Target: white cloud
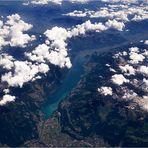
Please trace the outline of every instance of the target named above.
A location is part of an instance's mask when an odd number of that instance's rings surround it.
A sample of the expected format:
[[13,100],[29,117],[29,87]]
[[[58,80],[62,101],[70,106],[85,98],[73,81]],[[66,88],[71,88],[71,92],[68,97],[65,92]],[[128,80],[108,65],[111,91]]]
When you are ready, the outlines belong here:
[[10,93],[10,90],[9,89],[5,89],[2,91],[6,94]]
[[[105,24],[104,26],[102,23],[95,24],[92,26],[88,20],[85,24],[89,29],[89,25],[91,29],[92,29],[94,25],[94,28],[95,26],[97,30],[97,27],[99,31],[99,27],[103,29],[101,30],[105,30],[111,28],[118,29],[116,30],[122,31],[125,26],[126,25],[122,22],[117,21],[116,19],[111,19],[113,20],[108,20]],[[87,13],[82,13],[82,11],[76,11],[75,9],[75,11],[68,14],[64,14],[70,16],[75,16],[82,17],[87,16]],[[99,16],[103,16],[100,14],[100,12],[97,12],[101,15]],[[106,12],[101,12],[103,13],[104,13]],[[100,25],[100,26],[97,25],[101,24]],[[104,11],[106,11],[105,9]]]
[[48,72],[49,70],[49,69],[48,65],[47,65],[43,63],[36,65],[26,61],[15,61],[14,64],[13,71],[15,72],[9,71],[9,72],[4,74],[3,76],[2,74],[1,81],[3,82],[7,82],[9,86],[14,87],[22,87],[24,83],[31,81],[38,73],[42,73],[44,74]]
[[142,102],[143,100],[142,104],[142,108],[143,108],[148,111],[148,96],[143,96]]
[[148,66],[143,65],[139,67],[141,68],[138,69],[139,72],[146,76],[148,76]]
[[122,71],[124,73],[127,75],[135,75],[136,69],[135,71],[134,67],[128,64],[124,66],[120,65],[119,67]]
[[113,91],[112,93],[112,88],[110,87],[103,87],[103,86],[100,88],[98,88],[98,92],[99,92],[103,95],[107,96],[108,95],[112,95]]
[[118,22],[117,20],[107,20],[109,21],[105,23],[108,28],[111,28],[116,29],[120,31],[122,31],[125,26],[126,25],[122,22]]
[[3,25],[3,23],[0,19],[0,29]]
[[49,66],[46,64],[42,63],[38,65],[38,71],[41,73],[46,74],[49,70]]
[[135,52],[130,52],[130,58],[129,56],[130,60],[129,62],[133,64],[138,64],[140,62],[144,62],[142,61],[146,58],[141,54],[139,54]]
[[148,79],[144,78],[143,81],[148,88]]
[[116,70],[112,68],[109,68],[110,71],[116,73]]
[[[57,4],[63,4],[61,3],[65,1],[63,0],[31,0],[31,2],[32,4],[45,5],[49,3],[50,2]],[[99,0],[103,2],[114,3],[120,2],[121,3],[135,3],[139,1],[136,0]],[[92,0],[70,0],[67,2],[76,3],[83,3],[81,4],[86,3]],[[147,2],[147,0],[143,0],[146,2]]]
[[148,57],[148,52],[145,48],[145,50],[142,54],[143,56]]
[[57,27],[53,27],[51,30],[47,30],[44,34],[48,37],[49,40],[53,41],[57,40],[64,41],[69,37],[72,37],[70,36],[70,32],[68,32],[65,28],[59,27],[55,26]]
[[[113,71],[116,73],[111,77],[111,81],[109,81],[107,80],[108,83],[112,82],[114,84],[118,85],[119,87],[112,86],[116,89],[116,90],[112,96],[113,99],[128,101],[128,103],[127,107],[131,109],[134,109],[137,105],[144,109],[148,111],[148,99],[147,95],[148,89],[148,79],[147,81],[148,73],[148,69],[146,59],[147,61],[147,49],[140,49],[137,47],[132,47],[128,50],[121,52],[119,52],[113,56],[113,58],[117,58],[117,64],[119,67]],[[97,89],[103,95],[108,95],[108,89],[105,87],[103,86]],[[131,63],[130,64],[128,59],[131,59],[131,55],[136,55],[136,57],[134,57],[139,60],[137,60],[134,59],[134,65],[133,62]],[[138,90],[136,89],[143,91],[144,95],[142,98],[139,90],[139,93],[138,91],[134,92],[134,90]],[[125,83],[129,83],[131,85],[121,85]],[[110,69],[110,65],[108,64],[105,65]],[[143,74],[140,76],[139,77],[138,73],[139,73]],[[121,74],[116,74],[119,73],[119,72],[121,69]],[[141,55],[143,55],[142,57],[142,60],[140,60],[139,59],[141,59]],[[143,58],[143,56],[144,56],[146,57]],[[118,68],[120,68],[120,70],[119,70]],[[124,76],[125,74],[126,76],[126,77]],[[145,60],[143,59],[146,58]],[[112,74],[111,72],[110,75]],[[138,58],[137,57],[138,54]],[[131,76],[132,74],[132,78]]]
[[[49,3],[50,1],[52,3],[61,5],[62,4],[64,0],[32,0],[31,3],[34,4],[41,5],[45,5]],[[85,3],[89,1],[90,0],[69,0],[69,2],[74,3]]]
[[[39,45],[31,52],[26,53],[26,55],[31,61],[42,62],[49,62],[53,64],[61,67],[61,68],[65,67],[69,68],[72,66],[69,56],[68,58],[67,40],[73,37],[79,36],[81,35],[85,35],[87,32],[92,31],[100,32],[108,29],[113,27],[117,29],[122,30],[122,27],[124,27],[124,25],[121,26],[121,23],[116,21],[113,21],[113,24],[109,25],[108,27],[101,23],[91,23],[89,20],[83,23],[84,24],[77,25],[74,27],[67,29],[60,27],[54,27],[51,29],[46,30],[44,34],[47,38],[45,41],[46,44],[43,44]],[[108,25],[108,23],[105,24]],[[111,22],[110,20],[109,22]]]
[[39,5],[39,4],[43,5],[48,4],[49,0],[32,0],[31,2],[32,4],[36,4]]
[[[3,74],[1,78],[1,82],[7,82],[8,86],[8,90],[9,88],[10,87],[23,87],[24,83],[30,82],[41,78],[39,74],[46,74],[49,70],[49,66],[46,64],[51,63],[58,66],[62,68],[65,67],[69,68],[72,66],[69,56],[68,58],[67,40],[73,37],[84,35],[89,31],[99,31],[97,32],[103,31],[108,29],[104,24],[100,23],[96,23],[92,24],[89,20],[83,23],[83,24],[67,29],[60,27],[54,27],[51,29],[46,31],[44,34],[47,38],[43,44],[40,44],[32,51],[25,53],[26,57],[26,61],[19,61],[15,59],[11,56],[6,54],[2,54],[0,57],[0,66],[8,71],[4,74]],[[15,29],[17,25],[19,26],[19,30],[23,31],[27,31],[31,26],[21,21],[19,16],[17,15],[13,15],[8,17],[10,21],[7,21],[7,24],[14,26]],[[23,48],[25,44],[26,43],[18,41],[20,42],[15,44],[16,45],[20,44]],[[10,45],[14,44],[14,42],[10,42],[12,43]],[[6,36],[8,30],[6,30]],[[18,22],[20,22],[19,25],[18,24]],[[17,24],[16,26],[14,25]]]
[[124,83],[130,82],[129,81],[129,80],[125,78],[122,74],[116,74],[112,76],[112,79],[111,79],[114,84],[121,85]]
[[104,24],[100,23],[94,23],[94,24],[90,22],[92,21],[89,20],[80,25],[78,25],[72,29],[71,30],[71,35],[74,36],[84,35],[87,33],[85,32],[92,31],[100,32],[108,29]]
[[[123,22],[136,21],[140,21],[148,19],[147,6],[145,3],[148,3],[148,2],[142,1],[143,3],[143,5],[141,4],[136,0],[137,1],[127,0],[114,0],[116,1],[109,0],[105,0],[108,2],[112,2],[110,3],[117,2],[123,2],[123,4],[116,4],[116,3],[109,5],[111,4],[106,4],[105,7],[98,7],[98,10],[83,10],[85,11],[74,10],[73,12],[69,12],[69,13],[63,15],[74,17],[81,17],[98,18],[102,18],[113,19]],[[126,5],[126,3],[133,3],[136,2],[140,4],[138,5]]]
[[122,54],[123,56],[127,56],[128,55],[126,51],[123,51]]
[[136,93],[132,90],[127,89],[127,91],[125,88],[124,92],[125,91],[124,95],[121,97],[125,100],[133,100],[133,102],[135,98],[138,97],[137,93]]
[[104,18],[115,19],[119,21],[124,21],[124,22],[128,21],[128,13],[122,10],[117,11],[113,11],[107,7],[102,7],[104,8],[100,8],[100,10],[95,11],[91,10],[87,10],[83,11],[74,10],[74,11],[63,15],[66,15],[64,16],[79,17],[83,17],[98,18]]
[[145,42],[145,45],[148,45],[148,40],[145,40],[144,44]]
[[0,57],[0,66],[4,68],[5,69],[10,70],[14,65],[13,60],[14,60],[12,56],[5,54],[1,54]]
[[131,20],[136,21],[140,21],[148,19],[148,14],[146,13],[142,14],[135,15],[133,19]]
[[9,102],[14,102],[15,100],[15,96],[12,96],[7,94],[3,96],[2,100],[0,100],[0,106],[2,106]]
[[87,12],[80,11],[76,10],[74,10],[74,11],[66,14],[62,14],[66,16],[79,17],[86,17],[88,15]]
[[[46,37],[45,43],[39,45],[32,51],[26,53],[26,61],[19,61],[15,60],[12,56],[5,54],[0,55],[0,65],[3,69],[7,69],[7,71],[1,78],[2,82],[7,82],[9,86],[8,87],[21,87],[25,84],[24,83],[30,82],[41,78],[40,74],[46,74],[50,69],[47,64],[50,63],[61,67],[61,68],[65,67],[69,68],[72,66],[69,55],[68,57],[67,40],[75,36],[85,35],[87,32],[92,31],[100,32],[112,28],[122,31],[125,26],[123,22],[117,21],[121,19],[113,19],[114,20],[109,20],[105,23],[92,23],[88,20],[82,24],[74,26],[74,27],[66,29],[61,27],[53,27],[52,29],[48,29],[44,34]],[[35,39],[35,36],[30,36],[25,32],[34,27],[30,24],[24,22],[18,14],[7,16],[7,21],[5,22],[0,21],[0,46],[4,46],[6,45],[24,47],[31,41]],[[112,95],[112,89],[108,87],[103,87],[99,89],[106,95]],[[120,84],[129,81],[118,75],[118,85],[122,85]],[[122,13],[120,13],[116,16],[122,16]],[[136,53],[135,51],[131,53]],[[131,68],[130,71],[131,74]]]
[[5,23],[1,23],[0,32],[0,47],[7,45],[9,45],[13,47],[15,46],[22,47],[26,47],[27,44],[31,41],[35,40],[35,36],[33,35],[31,36],[26,33],[23,33],[29,30],[33,27],[32,25],[27,23],[20,19],[22,18],[17,14],[12,14],[14,15],[7,16],[7,21]]
[[133,47],[129,48],[130,53],[131,52],[135,52],[138,53],[139,52],[139,48],[137,47]]
[[115,3],[121,2],[124,3],[136,3],[138,1],[136,0],[101,0],[102,2]]
[[7,42],[5,42],[4,38],[0,36],[0,50],[2,47],[3,46],[7,45]]
[[35,48],[36,49],[32,51],[32,54],[31,52],[27,53],[26,54],[27,58],[28,56],[30,60],[40,62],[45,62],[45,60],[49,58],[49,46],[48,46],[45,44],[41,44],[39,45]]
[[53,49],[52,51],[48,51],[48,57],[45,59],[47,60],[51,63],[55,65],[59,65],[62,69],[62,67],[66,67],[71,68],[72,64],[71,65],[70,58],[68,56],[67,50],[68,52],[66,40],[69,38],[71,38],[71,35],[69,31],[68,31],[64,28],[59,27],[55,27],[50,30],[48,30],[44,33],[48,39],[51,44],[49,45],[51,49]]
[[[147,96],[148,88],[148,79],[147,81],[148,73],[148,69],[146,61],[147,59],[147,49],[140,49],[137,47],[132,47],[127,51],[126,58],[121,52],[117,54],[119,55],[115,57],[117,57],[119,61],[118,62],[119,67],[124,75],[127,75],[128,78],[128,79],[122,76],[116,76],[116,79],[113,75],[112,80],[114,83],[119,85],[123,84],[123,82],[124,80],[124,83],[129,82],[133,87],[134,88],[138,88],[139,90],[143,90],[144,94],[144,96],[142,97],[137,93],[135,93],[132,89],[127,86],[126,87],[122,86],[120,86],[120,92],[124,94],[121,98],[125,100],[132,100],[132,104],[129,103],[129,107],[134,109],[135,105],[139,105],[142,109],[144,109],[148,110],[148,100]],[[142,76],[137,76],[138,72],[142,74]],[[126,59],[133,59],[129,61]],[[128,77],[128,76],[133,75],[132,77]]]

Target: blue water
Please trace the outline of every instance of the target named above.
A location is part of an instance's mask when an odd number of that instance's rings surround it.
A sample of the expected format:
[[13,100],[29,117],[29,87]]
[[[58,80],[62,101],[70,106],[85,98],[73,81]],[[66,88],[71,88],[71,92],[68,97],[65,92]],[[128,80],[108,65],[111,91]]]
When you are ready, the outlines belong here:
[[84,57],[80,56],[78,56],[74,61],[73,66],[69,71],[67,74],[67,75],[63,81],[62,85],[58,88],[57,89],[52,95],[52,96],[49,97],[48,100],[52,100],[52,104],[51,102],[46,104],[43,106],[42,110],[45,115],[45,117],[46,119],[52,115],[54,111],[58,108],[58,104],[70,93],[72,89],[76,86],[84,72],[84,67],[83,67],[86,60]]

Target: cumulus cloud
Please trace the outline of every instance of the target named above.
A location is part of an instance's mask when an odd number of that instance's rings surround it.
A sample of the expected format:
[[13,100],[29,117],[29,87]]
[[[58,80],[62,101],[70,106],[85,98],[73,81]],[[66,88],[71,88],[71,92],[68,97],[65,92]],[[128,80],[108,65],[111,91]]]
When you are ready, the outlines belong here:
[[125,26],[126,25],[122,22],[119,22],[115,20],[108,20],[108,22],[106,22],[106,26],[109,28],[118,29],[116,30],[122,31]]
[[46,73],[50,70],[49,69],[48,65],[47,65],[43,63],[36,65],[26,61],[14,61],[13,73],[12,71],[8,71],[10,72],[4,74],[3,76],[2,74],[1,81],[3,82],[7,82],[9,86],[16,87],[22,87],[24,83],[31,81],[36,75],[36,74],[41,73],[45,74]]
[[0,47],[7,45],[9,45],[13,47],[15,46],[22,47],[26,47],[27,44],[31,41],[35,40],[35,36],[33,35],[31,36],[26,33],[23,33],[29,30],[33,27],[32,25],[27,23],[20,19],[22,18],[17,14],[12,14],[14,15],[7,16],[7,21],[4,23],[0,23],[1,24],[0,27]]
[[147,40],[144,42],[146,46],[147,44],[148,46],[148,40]]
[[[108,29],[113,27],[117,29],[121,30],[121,27],[118,27],[118,23],[116,20],[114,25],[114,23],[110,25],[101,23],[91,23],[91,21],[87,21],[83,23],[74,27],[66,29],[61,27],[54,27],[50,29],[46,30],[44,34],[46,37],[45,43],[38,45],[35,49],[30,52],[25,53],[26,57],[33,62],[42,63],[50,63],[58,66],[62,68],[64,67],[71,68],[72,64],[70,60],[70,57],[68,57],[67,40],[73,37],[84,35],[88,32],[91,31],[95,31],[99,32],[104,31]],[[28,74],[24,74],[27,76],[22,78],[21,82],[17,83],[13,79],[17,80],[17,77],[12,77],[12,75],[13,74],[9,73],[2,77],[3,82],[4,80],[8,82],[10,84],[9,85],[13,86],[16,84],[20,86],[22,86],[23,83],[29,81],[34,78],[36,73],[32,75],[29,78],[29,71]],[[17,76],[16,73],[15,76]],[[9,77],[10,75],[11,79]],[[31,67],[30,70],[31,72]]]
[[[95,31],[99,32],[104,31],[112,27],[117,29],[122,30],[122,27],[124,27],[124,24],[121,28],[121,24],[119,22],[115,21],[113,24],[109,25],[108,23],[105,25],[101,23],[92,23],[89,20],[79,25],[77,25],[74,27],[67,29],[60,27],[54,27],[51,29],[46,30],[44,34],[47,38],[44,44],[39,45],[31,52],[26,53],[26,55],[31,61],[42,62],[49,62],[53,64],[61,67],[61,68],[65,67],[69,68],[72,66],[69,56],[68,58],[67,40],[73,37],[84,35],[88,32],[91,31]],[[111,22],[110,20],[109,23]],[[119,27],[118,25],[119,23]]]
[[144,62],[142,61],[146,58],[141,54],[139,52],[139,54],[136,52],[132,52],[128,53],[130,54],[130,61],[129,62],[133,64],[138,64],[140,62]]
[[116,70],[112,68],[109,68],[110,71],[116,73]]
[[15,96],[12,96],[7,94],[3,96],[2,100],[0,100],[0,106],[2,106],[9,102],[14,102],[15,100]]
[[[141,109],[147,110],[148,112],[148,99],[147,95],[148,91],[148,81],[147,77],[148,77],[147,57],[147,49],[143,49],[136,47],[131,47],[125,51],[119,52],[115,54],[114,54],[113,58],[114,58],[117,65],[117,67],[115,66],[114,72],[115,74],[110,73],[111,79],[111,81],[108,81],[108,78],[106,82],[107,82],[109,86],[111,82],[112,86],[116,90],[113,95],[112,89],[108,87],[100,86],[102,87],[98,88],[99,93],[105,96],[110,95],[112,95],[112,98],[120,101],[123,99],[124,101],[128,101],[128,105],[126,107],[133,109],[138,106],[142,108]],[[137,60],[133,59],[136,60],[133,62],[129,62],[129,60],[131,61],[131,55],[134,55],[132,54],[136,55]],[[106,66],[110,69],[111,68],[109,64],[104,65]],[[130,85],[123,85],[124,83],[128,83]],[[143,92],[143,96],[141,96],[141,91]],[[142,60],[138,60],[140,59],[142,54]],[[137,58],[137,54],[139,58]],[[139,75],[139,73],[141,74],[143,75]],[[126,78],[125,76],[126,74]]]
[[[34,4],[39,4],[44,5],[49,3],[50,2],[57,4],[63,4],[61,3],[65,0],[31,0],[31,3]],[[134,3],[138,1],[136,0],[99,0],[103,2],[114,3],[120,2],[125,3]],[[76,3],[85,3],[90,1],[92,0],[69,0],[69,2]]]
[[148,57],[148,51],[146,49],[142,54],[143,56]]
[[112,95],[113,94],[112,89],[111,87],[103,87],[103,86],[100,88],[98,88],[98,92],[101,94],[105,96],[110,95]]
[[[46,38],[45,43],[41,44],[36,47],[31,51],[25,53],[26,57],[26,61],[19,61],[15,59],[10,55],[6,54],[1,54],[0,59],[0,66],[8,71],[4,74],[3,74],[1,78],[1,82],[7,82],[8,86],[3,92],[8,96],[3,96],[3,100],[8,100],[10,101],[5,101],[6,103],[15,100],[14,96],[8,95],[9,91],[9,87],[22,87],[25,83],[33,81],[41,78],[41,74],[46,74],[50,70],[49,63],[56,65],[62,68],[65,67],[70,68],[72,65],[70,58],[68,54],[67,44],[67,40],[73,37],[84,35],[90,31],[100,32],[112,28],[122,31],[125,26],[123,22],[116,18],[109,19],[106,23],[97,22],[99,23],[93,23],[89,20],[81,24],[68,29],[60,27],[54,27],[47,30],[44,34]],[[24,22],[18,14],[13,14],[15,15],[8,16],[6,22],[0,20],[0,45],[1,47],[6,45],[24,47],[31,41],[35,39],[35,36],[30,36],[25,32],[34,27],[30,24]],[[112,89],[109,87],[101,87],[99,92],[105,95],[112,95]],[[118,84],[124,83],[126,81],[123,77],[119,76],[114,78],[118,79]],[[133,73],[131,67],[126,67],[125,71],[130,71],[130,74]],[[51,2],[56,2],[60,4],[63,0],[55,0]],[[43,0],[42,3],[48,4],[49,0]],[[138,52],[132,51],[130,52],[133,53],[139,54]],[[87,2],[84,0],[78,1],[81,2]],[[118,17],[122,14],[119,12]],[[74,0],[72,2],[79,2]]]
[[31,3],[34,4],[42,4],[43,5],[48,4],[49,0],[32,0]]
[[88,13],[86,12],[75,10],[72,12],[70,12],[66,14],[62,14],[66,16],[77,17],[84,17],[88,16]]
[[[41,5],[45,5],[49,3],[50,1],[52,3],[61,5],[62,4],[64,0],[32,0],[31,3],[34,4]],[[90,0],[69,0],[69,2],[74,3],[85,3],[89,1]]]
[[[144,64],[146,64],[145,60],[147,60],[147,58],[148,54],[146,49],[142,50],[141,50],[137,47],[133,47],[129,48],[128,54],[127,51],[125,55],[127,59],[128,58],[130,59],[126,61],[129,63],[127,64],[128,63],[124,64],[126,63],[122,64],[124,63],[119,64],[119,69],[120,67],[121,72],[128,76],[132,75],[136,75],[136,73],[140,73],[146,76],[148,75],[148,69],[146,65]],[[126,51],[121,52],[123,53],[119,52],[120,53],[116,54],[115,58],[125,57],[124,56],[124,52]]]
[[71,30],[71,32],[72,36],[85,35],[86,33],[86,32],[90,31],[94,31],[99,32],[104,31],[111,28],[118,29],[116,30],[122,31],[124,27],[124,24],[115,20],[108,20],[105,24],[98,22],[100,23],[96,23],[92,24],[89,20],[84,23],[80,25],[77,25],[76,27]]
[[[105,7],[99,7],[98,10],[85,10],[83,11],[75,10],[64,15],[72,17],[81,17],[98,18],[105,18],[113,20],[114,19],[118,21],[124,22],[135,21],[140,21],[148,19],[147,6],[146,7],[147,2],[146,1],[142,1],[140,2],[144,4],[142,5],[138,2],[140,1],[135,0],[131,1],[133,0],[105,0],[102,2],[114,3],[110,5],[110,4],[105,5]],[[126,5],[126,3],[130,3],[131,4],[136,3],[135,2],[140,4],[138,5]],[[120,4],[116,4],[116,2],[120,2]],[[124,3],[121,3],[122,2]]]
[[6,94],[10,93],[10,90],[9,89],[5,89],[2,91]]
[[142,104],[142,108],[143,108],[148,111],[148,96],[143,96]]
[[136,0],[101,0],[102,2],[115,3],[121,2],[124,3],[136,3],[138,1]]
[[136,70],[135,69],[134,67],[128,64],[124,66],[120,65],[119,67],[123,73],[125,73],[127,75],[135,75]]
[[144,78],[143,81],[148,88],[148,79]]
[[58,40],[65,41],[68,37],[72,37],[70,36],[70,32],[68,32],[65,28],[59,27],[55,26],[57,27],[53,27],[51,30],[47,30],[44,34],[48,37],[49,40],[53,41],[57,39]]
[[13,59],[14,61],[13,57],[7,54],[1,54],[0,57],[0,66],[4,68],[5,69],[9,70],[14,66]]
[[66,41],[69,36],[69,33],[65,30],[67,29],[55,27],[50,30],[47,30],[45,33],[45,34],[47,37],[50,44],[49,45],[43,44],[40,45],[35,48],[36,49],[31,52],[33,53],[26,53],[26,57],[27,55],[32,61],[43,62],[49,62],[53,64],[61,67],[62,68],[64,67],[71,68],[72,65],[69,57],[68,56],[67,50],[69,50],[66,48],[67,44]]
[[94,23],[94,24],[90,22],[92,21],[89,20],[80,25],[78,25],[71,30],[71,35],[74,36],[84,35],[87,33],[85,32],[92,31],[100,32],[108,29],[105,25],[99,22],[100,23]]
[[75,3],[83,3],[81,4],[86,3],[92,0],[69,0],[70,2]]
[[[58,66],[62,68],[65,67],[70,68],[72,65],[70,59],[70,57],[68,57],[67,40],[73,37],[84,35],[89,31],[95,31],[100,32],[108,29],[110,28],[101,23],[94,23],[94,24],[89,21],[87,21],[82,24],[68,29],[67,29],[60,27],[54,27],[51,29],[47,30],[44,34],[46,37],[45,43],[41,44],[40,44],[33,50],[26,53],[25,54],[27,59],[24,61],[19,61],[15,59],[10,55],[6,54],[1,54],[0,59],[0,65],[2,68],[7,70],[7,72],[2,75],[1,80],[2,83],[5,82],[8,84],[8,90],[9,88],[10,87],[23,87],[24,84],[41,78],[40,74],[46,74],[49,70],[50,69],[48,65],[50,63]],[[26,31],[32,27],[21,20],[20,19],[19,15],[13,15],[8,17],[7,26],[8,24],[16,29],[16,26],[19,26],[19,31]],[[24,42],[20,42],[19,40],[15,42],[10,40],[10,44],[11,46],[15,44],[15,46],[21,45],[23,48],[26,43]],[[18,24],[19,21],[19,25]]]
[[45,59],[48,59],[49,55],[49,47],[45,44],[40,44],[42,45],[38,45],[35,49],[34,51],[33,49],[32,53],[30,52],[26,53],[26,56],[29,57],[30,60],[35,61],[41,62],[45,62]]
[[125,78],[122,74],[116,74],[114,75],[113,75],[111,79],[114,84],[121,85],[124,83],[130,82],[129,81],[129,80]]
[[137,98],[138,96],[139,95],[132,90],[126,89],[123,91],[125,91],[123,96],[121,97],[125,100],[134,100],[136,96]]
[[[133,103],[137,105],[138,105],[143,109],[148,110],[148,100],[147,96],[148,88],[148,81],[147,79],[148,75],[147,58],[147,49],[140,49],[137,47],[132,47],[127,51],[126,52],[126,56],[125,58],[123,52],[120,52],[114,57],[118,58],[118,65],[122,73],[122,74],[126,75],[127,78],[123,77],[123,75],[120,75],[120,79],[118,74],[118,77],[116,73],[113,77],[112,75],[112,82],[114,79],[114,83],[120,85],[124,83],[129,82],[133,87],[133,88],[141,90],[144,92],[144,96],[142,97],[141,98],[141,94],[133,92],[135,91],[133,90],[127,86],[120,86],[120,92],[124,94],[123,95],[121,98],[125,100],[132,100]],[[134,108],[133,104],[129,107],[131,108]],[[142,74],[139,78],[139,73]],[[132,78],[131,76],[132,74]]]
[[73,10],[75,11],[66,14],[62,14],[66,16],[77,17],[83,17],[98,18],[104,18],[115,19],[119,21],[122,21],[127,22],[129,20],[128,17],[128,13],[122,10],[116,11],[114,11],[110,9],[107,7],[102,7],[104,8],[100,8],[100,10],[95,11],[91,10],[87,10],[83,11]]
[[139,52],[139,48],[137,47],[133,47],[129,48],[130,53],[131,52],[135,52],[138,53]]
[[146,76],[148,76],[148,66],[143,65],[141,66],[140,67],[138,70],[140,73]]

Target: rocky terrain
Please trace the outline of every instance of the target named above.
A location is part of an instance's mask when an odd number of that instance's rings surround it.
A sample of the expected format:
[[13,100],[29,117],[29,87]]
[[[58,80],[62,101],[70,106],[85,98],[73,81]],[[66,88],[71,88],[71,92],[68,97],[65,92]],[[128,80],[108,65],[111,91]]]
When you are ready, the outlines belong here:
[[[85,73],[78,84],[64,100],[60,104],[56,112],[45,121],[42,111],[41,113],[41,107],[47,98],[54,89],[52,88],[57,88],[60,84],[65,72],[54,66],[50,72],[42,79],[26,85],[22,88],[13,90],[22,100],[17,100],[15,104],[11,103],[0,107],[1,115],[0,132],[1,146],[22,146],[37,147],[50,146],[54,147],[59,146],[67,147],[74,146],[82,147],[109,146],[146,146],[148,143],[148,114],[146,109],[144,108],[143,103],[142,96],[147,96],[147,86],[140,81],[146,79],[146,75],[138,72],[138,65],[142,66],[147,63],[146,50],[143,50],[148,47],[142,43],[138,43],[136,48],[130,48],[134,45],[128,45],[122,46],[122,50],[117,52],[113,50],[112,52],[99,54],[96,51],[93,55],[88,55],[89,60],[85,66]],[[127,56],[134,52],[138,49],[139,56],[141,53],[146,57],[140,63],[132,65],[136,71],[137,75],[131,75],[131,69],[123,73],[125,68],[129,61]],[[113,77],[116,73],[120,73],[124,75],[125,77],[123,84],[118,85],[112,82]],[[128,54],[128,49],[132,50]],[[133,95],[134,91],[138,95]],[[137,82],[132,80],[137,79]],[[121,83],[121,80],[116,82]],[[13,136],[15,132],[15,137]]]
[[[122,60],[122,66],[123,64],[123,58],[114,58],[114,53],[110,53],[99,55],[97,53],[92,56],[90,61],[86,66],[88,72],[83,78],[75,89],[71,93],[60,105],[58,110],[60,113],[60,121],[62,132],[66,133],[71,136],[77,139],[81,140],[87,137],[100,137],[111,146],[147,146],[148,142],[148,135],[147,137],[148,129],[148,114],[146,110],[141,108],[141,103],[143,99],[138,97],[142,94],[141,93],[147,96],[147,92],[145,92],[147,87],[146,85],[137,86],[130,80],[131,83],[126,84],[126,83],[121,86],[114,85],[111,80],[112,75],[117,71],[118,72],[122,70],[118,68]],[[96,90],[103,85],[108,85],[113,90],[113,94],[108,93],[107,95],[103,95]],[[140,82],[144,77],[140,73],[140,77],[137,73],[134,77]],[[133,90],[139,95],[134,96],[132,92],[130,96],[126,94]],[[124,94],[128,96],[123,98],[122,95]],[[113,68],[109,68],[108,65],[112,65]],[[141,65],[145,63],[144,60]],[[127,63],[127,60],[124,62]]]
[[58,86],[60,82],[60,77],[61,79],[59,68],[53,67],[53,71],[50,71],[46,77],[41,80],[36,81],[33,83],[25,85],[23,88],[18,89],[18,88],[13,90],[19,98],[15,103],[10,103],[4,106],[0,106],[0,110],[1,114],[0,118],[2,122],[0,124],[0,137],[1,141],[0,142],[2,145],[11,146],[17,146],[22,145],[25,141],[30,140],[34,138],[38,138],[38,132],[37,127],[38,129],[38,125],[44,118],[43,114],[41,111],[41,106],[45,101],[50,92],[54,90],[53,88]]

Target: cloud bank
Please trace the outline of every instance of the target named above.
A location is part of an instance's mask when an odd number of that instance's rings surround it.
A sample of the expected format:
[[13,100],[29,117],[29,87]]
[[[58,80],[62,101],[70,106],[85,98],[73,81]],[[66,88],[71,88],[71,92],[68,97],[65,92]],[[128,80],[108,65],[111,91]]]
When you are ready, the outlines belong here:
[[[31,0],[32,5],[33,4],[40,5],[46,5],[50,3],[61,5],[65,0]],[[82,3],[82,4],[87,2],[91,0],[68,0],[68,2],[75,3]],[[26,4],[26,3],[25,2],[25,4]]]
[[[140,21],[148,19],[148,12],[147,5],[148,1],[145,5],[145,1],[141,1],[144,3],[142,4],[140,4],[139,1],[135,0],[131,1],[133,0],[122,1],[124,0],[117,0],[113,1],[109,0],[104,0],[104,2],[109,2],[112,4],[107,4],[104,6],[100,7],[99,6],[97,10],[86,10],[88,9],[81,11],[83,10],[75,10],[72,12],[67,13],[62,15],[73,17],[80,17],[97,18],[102,18],[113,19],[124,22],[135,21]],[[123,3],[117,4],[116,3],[116,2],[120,2],[135,3],[135,2],[139,5],[132,4],[134,5],[128,5]]]

